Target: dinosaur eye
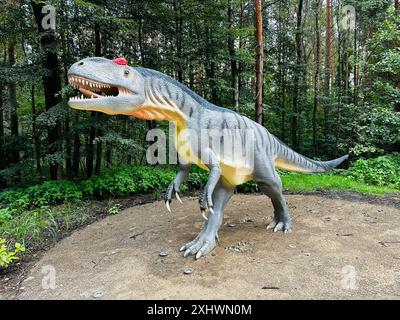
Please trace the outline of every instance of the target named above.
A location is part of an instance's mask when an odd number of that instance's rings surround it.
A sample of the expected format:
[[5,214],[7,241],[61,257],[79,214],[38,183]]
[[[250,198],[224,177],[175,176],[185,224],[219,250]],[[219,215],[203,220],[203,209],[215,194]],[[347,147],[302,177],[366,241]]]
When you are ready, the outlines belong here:
[[124,73],[124,75],[127,75],[125,76],[129,75],[129,70],[125,70]]

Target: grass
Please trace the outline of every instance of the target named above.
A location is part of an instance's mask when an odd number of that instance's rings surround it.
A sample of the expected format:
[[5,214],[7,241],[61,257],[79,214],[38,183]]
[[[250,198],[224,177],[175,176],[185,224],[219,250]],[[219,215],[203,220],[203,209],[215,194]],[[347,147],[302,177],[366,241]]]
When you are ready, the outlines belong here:
[[283,184],[285,190],[298,191],[312,191],[321,190],[344,191],[352,191],[367,195],[379,196],[388,193],[398,193],[400,190],[382,186],[373,186],[360,182],[353,178],[333,175],[323,174],[313,175],[293,173],[288,173],[281,176]]
[[93,218],[95,212],[101,211],[100,203],[95,201],[74,201],[55,206],[47,206],[24,211],[14,216],[10,219],[0,224],[0,237],[4,237],[10,242],[18,241],[31,250],[40,247],[49,242],[54,242],[58,240],[63,231],[71,230]]

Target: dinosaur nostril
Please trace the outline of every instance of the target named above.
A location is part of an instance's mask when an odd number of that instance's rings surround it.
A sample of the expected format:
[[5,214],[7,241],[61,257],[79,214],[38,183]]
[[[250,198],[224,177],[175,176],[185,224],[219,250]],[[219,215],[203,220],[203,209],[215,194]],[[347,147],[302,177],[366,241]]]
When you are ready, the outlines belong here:
[[79,62],[78,65],[80,66],[84,64],[84,62]]

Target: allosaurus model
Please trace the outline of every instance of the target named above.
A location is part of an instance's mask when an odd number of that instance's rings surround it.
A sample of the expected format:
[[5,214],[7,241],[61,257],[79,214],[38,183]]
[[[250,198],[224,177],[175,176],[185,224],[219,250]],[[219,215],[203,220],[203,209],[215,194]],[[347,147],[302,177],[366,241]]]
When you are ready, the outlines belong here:
[[[200,196],[200,208],[206,219],[199,235],[192,241],[183,246],[180,250],[184,251],[184,256],[195,255],[197,259],[213,250],[218,239],[218,231],[223,221],[223,210],[234,192],[236,186],[250,180],[256,181],[261,191],[271,199],[274,209],[274,219],[266,228],[286,232],[291,231],[292,223],[282,191],[282,182],[274,167],[301,172],[323,172],[337,166],[348,157],[347,155],[331,161],[315,161],[295,152],[271,134],[261,125],[231,110],[211,104],[182,84],[161,72],[141,67],[130,67],[125,59],[119,58],[113,60],[97,57],[84,59],[72,65],[68,72],[69,82],[84,94],[79,98],[70,98],[69,106],[75,109],[97,111],[112,115],[126,115],[149,120],[166,120],[175,123],[177,150],[181,161],[179,172],[168,188],[165,198],[168,210],[174,193],[180,202],[179,186],[187,177],[193,163],[210,172],[208,180]],[[211,139],[209,132],[231,131],[245,145],[253,144],[251,164],[241,157],[235,160],[232,154],[221,152],[221,147],[224,143],[223,138]],[[237,130],[250,130],[253,134],[250,140],[246,134],[237,134]],[[204,215],[208,208],[208,218]]]

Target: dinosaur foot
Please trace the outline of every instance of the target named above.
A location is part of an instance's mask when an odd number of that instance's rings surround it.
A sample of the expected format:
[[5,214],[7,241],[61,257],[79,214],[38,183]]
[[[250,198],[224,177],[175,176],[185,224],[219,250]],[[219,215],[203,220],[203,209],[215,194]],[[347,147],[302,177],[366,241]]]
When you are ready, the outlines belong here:
[[292,230],[292,223],[290,219],[275,219],[267,226],[267,230],[273,229],[273,232],[282,231],[285,233],[291,232]]
[[211,252],[216,246],[216,243],[217,235],[210,232],[201,232],[194,240],[188,243],[180,248],[180,251],[185,251],[183,256],[186,257],[190,255],[195,255],[195,258],[198,259],[202,256],[204,256]]

